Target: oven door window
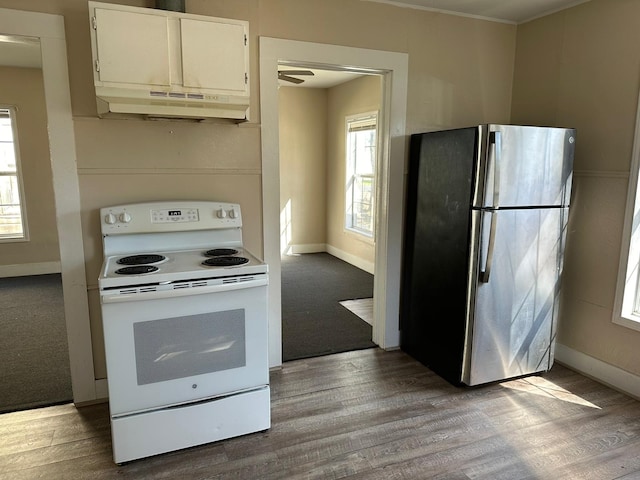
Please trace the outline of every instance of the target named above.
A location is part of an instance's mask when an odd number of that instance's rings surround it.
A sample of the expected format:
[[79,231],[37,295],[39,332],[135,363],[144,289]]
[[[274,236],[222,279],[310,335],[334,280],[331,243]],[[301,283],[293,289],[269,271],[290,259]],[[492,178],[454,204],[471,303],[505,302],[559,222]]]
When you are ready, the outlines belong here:
[[234,310],[140,322],[134,324],[135,359],[138,385],[144,385],[198,375],[244,367],[246,363],[245,340],[245,309]]

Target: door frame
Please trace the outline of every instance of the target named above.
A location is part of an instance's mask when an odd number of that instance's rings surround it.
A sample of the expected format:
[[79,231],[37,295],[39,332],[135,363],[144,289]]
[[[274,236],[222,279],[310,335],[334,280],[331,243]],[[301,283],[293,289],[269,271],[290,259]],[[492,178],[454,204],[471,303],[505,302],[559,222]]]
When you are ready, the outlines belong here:
[[89,317],[84,251],[81,226],[79,184],[77,173],[75,142],[70,96],[64,22],[64,18],[58,15],[30,12],[0,8],[0,33],[39,38],[42,58],[42,71],[45,94],[49,145],[59,242],[65,318],[69,351],[70,368],[74,403],[93,401],[97,398]]
[[281,276],[280,243],[280,182],[278,93],[277,72],[279,63],[311,64],[324,68],[379,74],[383,76],[383,96],[380,123],[382,153],[381,158],[375,262],[373,342],[385,349],[399,348],[399,309],[405,161],[406,138],[405,134],[408,67],[408,54],[333,45],[260,37],[260,101],[262,166],[264,258],[269,265],[270,280],[268,304],[269,334],[269,358],[270,368],[282,365]]

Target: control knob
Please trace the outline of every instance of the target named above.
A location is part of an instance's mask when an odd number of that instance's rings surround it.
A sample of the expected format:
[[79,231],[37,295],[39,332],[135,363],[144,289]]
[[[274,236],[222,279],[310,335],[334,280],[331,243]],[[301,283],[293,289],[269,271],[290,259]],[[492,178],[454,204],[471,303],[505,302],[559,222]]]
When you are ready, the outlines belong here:
[[106,215],[104,219],[105,223],[111,225],[116,223],[117,219],[115,215],[111,213],[110,213]]
[[131,215],[126,212],[124,212],[119,215],[119,220],[124,223],[129,223],[131,220]]
[[229,212],[229,217],[233,219],[239,218],[238,217],[238,213],[236,209],[231,209]]
[[217,217],[221,219],[226,218],[227,216],[227,212],[222,208],[220,208],[217,212]]

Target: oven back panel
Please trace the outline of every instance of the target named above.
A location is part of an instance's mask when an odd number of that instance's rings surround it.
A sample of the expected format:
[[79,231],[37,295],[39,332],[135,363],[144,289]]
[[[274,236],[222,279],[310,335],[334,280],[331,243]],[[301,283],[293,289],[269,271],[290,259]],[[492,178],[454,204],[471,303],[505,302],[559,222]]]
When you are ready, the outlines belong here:
[[101,231],[103,235],[113,235],[143,233],[154,233],[235,228],[242,228],[242,218],[239,204],[217,202],[199,201],[171,201],[169,202],[151,202],[107,207],[100,209],[101,221]]
[[123,205],[101,208],[100,213],[104,256],[108,256],[126,253],[140,253],[177,250],[188,248],[206,248],[212,245],[233,247],[242,246],[242,219],[240,205],[231,203],[196,201],[171,201],[169,202],[153,202]]

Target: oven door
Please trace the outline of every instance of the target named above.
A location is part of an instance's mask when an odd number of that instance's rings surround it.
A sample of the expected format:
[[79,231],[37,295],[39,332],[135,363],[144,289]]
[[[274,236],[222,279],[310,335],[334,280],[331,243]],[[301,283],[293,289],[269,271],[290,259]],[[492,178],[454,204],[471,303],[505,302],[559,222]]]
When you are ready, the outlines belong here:
[[128,294],[111,294],[103,291],[101,297],[111,415],[115,416],[213,398],[268,385],[267,277],[232,284],[194,287],[177,290]]

